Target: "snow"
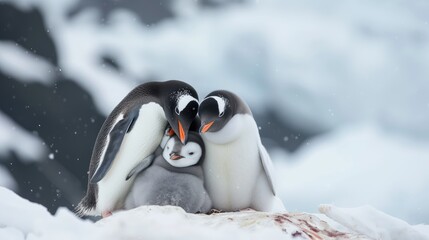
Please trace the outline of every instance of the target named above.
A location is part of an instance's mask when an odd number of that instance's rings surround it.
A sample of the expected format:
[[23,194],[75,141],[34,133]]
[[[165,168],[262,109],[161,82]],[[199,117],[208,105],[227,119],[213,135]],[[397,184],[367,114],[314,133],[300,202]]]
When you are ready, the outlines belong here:
[[12,151],[17,154],[19,158],[30,162],[40,160],[44,156],[46,152],[46,148],[42,144],[42,140],[36,136],[31,134],[19,126],[8,117],[4,113],[0,112],[0,157],[8,155]]
[[330,205],[321,205],[319,209],[321,213],[325,214],[325,215],[357,232],[365,235],[373,239],[393,240],[396,239],[407,239],[420,240],[429,239],[429,235],[425,234],[425,233],[414,228],[404,221],[390,216],[382,212],[381,212],[370,206],[366,206],[348,209],[340,208]]
[[[425,67],[429,59],[429,31],[427,27],[429,4],[417,1],[352,1],[330,0],[322,4],[306,1],[254,1],[217,9],[199,9],[194,1],[178,1],[172,6],[177,18],[166,20],[154,26],[146,26],[140,23],[134,14],[125,10],[117,10],[111,14],[104,26],[99,24],[99,12],[91,8],[69,19],[66,12],[77,2],[73,0],[60,2],[45,0],[15,1],[6,0],[24,9],[35,7],[41,9],[59,53],[59,64],[65,75],[85,88],[94,97],[99,109],[107,115],[119,101],[137,83],[154,76],[161,80],[182,79],[195,86],[202,96],[216,89],[232,90],[242,96],[257,113],[271,108],[286,121],[308,131],[328,130],[344,124],[372,120],[397,132],[429,138],[429,114],[426,94],[429,89],[429,68]],[[113,56],[121,69],[120,73],[101,64],[101,56]]]
[[303,211],[314,212],[317,205],[322,202],[351,207],[369,204],[383,211],[415,224],[422,223],[428,223],[429,209],[428,202],[429,176],[426,171],[429,167],[429,143],[405,138],[401,135],[393,134],[384,130],[376,125],[369,124],[350,126],[313,138],[295,154],[288,154],[281,150],[272,151],[271,156],[274,162],[279,185],[279,193],[287,209],[294,211]]
[[26,235],[32,239],[76,239],[161,239],[258,239],[264,238],[273,239],[293,239],[291,235],[298,231],[303,237],[307,234],[314,234],[309,231],[308,226],[303,228],[299,227],[299,219],[305,219],[315,224],[320,224],[320,229],[324,232],[332,231],[329,227],[324,225],[308,216],[300,215],[289,218],[294,219],[295,223],[287,221],[290,216],[279,214],[272,216],[266,213],[251,212],[229,213],[210,215],[202,215],[186,214],[182,209],[175,207],[144,206],[130,211],[119,212],[110,217],[95,223],[84,221],[75,216],[66,209],[62,208],[53,216],[43,207],[21,198],[8,189],[0,188],[0,232],[0,236],[8,236],[10,240],[21,239]]
[[[18,157],[24,161],[31,162],[38,161],[42,159],[46,152],[46,148],[42,144],[42,140],[36,136],[31,134],[19,126],[3,113],[0,110],[0,157],[6,157],[12,152],[18,155]],[[13,177],[6,168],[0,165],[0,186],[6,187],[12,189],[17,189],[17,184]],[[13,163],[6,163],[8,164],[14,164]]]
[[11,42],[0,42],[0,71],[5,73],[19,80],[27,82],[30,81],[35,81],[43,83],[48,84],[53,82],[54,71],[53,66],[50,65],[46,60],[31,53],[18,46],[18,45]]
[[[320,211],[328,217],[334,219],[327,222],[320,220],[315,214],[299,213],[271,213],[257,212],[250,210],[240,212],[224,213],[218,213],[210,215],[200,214],[187,214],[181,208],[169,206],[142,206],[133,210],[116,212],[112,216],[94,223],[88,220],[82,220],[65,208],[60,208],[55,215],[51,215],[43,206],[28,201],[20,197],[10,190],[0,187],[0,238],[13,240],[28,239],[46,240],[59,239],[89,239],[93,240],[104,239],[221,239],[381,239],[385,240],[396,239],[429,239],[428,225],[411,226],[407,223],[379,211],[369,206],[354,208],[341,208],[330,205],[320,205]],[[342,231],[329,225],[335,221]]]
[[[15,189],[17,188],[17,184],[13,177],[9,172],[7,169],[0,165],[0,186],[5,187],[11,189]],[[0,239],[2,239],[1,237]]]

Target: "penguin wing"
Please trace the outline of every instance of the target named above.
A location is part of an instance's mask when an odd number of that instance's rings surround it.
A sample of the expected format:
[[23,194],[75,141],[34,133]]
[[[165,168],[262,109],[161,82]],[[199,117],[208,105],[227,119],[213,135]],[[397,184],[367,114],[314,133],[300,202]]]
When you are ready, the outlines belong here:
[[135,174],[140,172],[146,169],[152,164],[154,159],[155,159],[155,154],[152,154],[147,157],[140,163],[130,171],[131,172],[127,175],[126,180],[127,181]]
[[272,162],[270,157],[267,151],[260,141],[258,146],[259,150],[259,153],[263,168],[269,184],[274,195],[276,195],[276,191],[275,191],[273,175],[274,170]]
[[100,160],[99,165],[91,178],[90,182],[95,183],[99,182],[105,175],[109,169],[119,150],[121,146],[123,140],[126,134],[130,132],[138,116],[139,111],[136,109],[129,112],[120,120],[114,125],[108,135],[109,139],[108,145],[105,151],[104,158]]

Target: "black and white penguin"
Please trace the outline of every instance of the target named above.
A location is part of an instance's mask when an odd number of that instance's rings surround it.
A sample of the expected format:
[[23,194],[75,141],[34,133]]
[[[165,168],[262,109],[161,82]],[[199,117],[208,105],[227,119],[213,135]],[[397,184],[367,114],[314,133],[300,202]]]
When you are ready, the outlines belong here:
[[205,144],[206,155],[203,167],[205,178],[205,184],[213,204],[213,208],[225,211],[234,211],[247,208],[252,208],[259,211],[284,211],[284,206],[282,202],[276,195],[273,179],[273,169],[271,160],[264,146],[262,145],[257,125],[247,104],[234,93],[222,89],[211,93],[200,103],[199,114],[202,124],[200,131]]
[[183,145],[177,136],[172,136],[167,142],[161,154],[157,156],[152,165],[140,171],[137,175],[129,193],[125,200],[124,209],[130,209],[145,205],[169,205],[182,207],[186,212],[193,213],[207,213],[211,208],[211,201],[204,187],[204,181],[203,172],[201,164],[204,158],[204,144],[200,135],[196,132],[189,132],[188,142]]
[[145,163],[149,165],[153,159],[153,153],[159,146],[167,125],[169,124],[177,135],[181,142],[186,143],[188,136],[188,131],[198,111],[198,95],[194,88],[187,83],[175,80],[163,82],[149,82],[138,86],[129,93],[115,108],[103,124],[97,137],[90,162],[87,195],[82,199],[77,208],[78,214],[83,215],[100,215],[107,216],[113,211],[122,208],[123,201],[134,179],[127,174],[137,166]]

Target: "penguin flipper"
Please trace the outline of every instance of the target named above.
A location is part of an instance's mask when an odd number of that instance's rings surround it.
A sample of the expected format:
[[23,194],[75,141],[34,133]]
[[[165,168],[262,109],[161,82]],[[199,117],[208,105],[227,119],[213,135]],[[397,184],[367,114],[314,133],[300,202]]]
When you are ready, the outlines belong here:
[[123,119],[119,120],[113,127],[109,134],[109,138],[110,140],[108,144],[107,148],[105,152],[104,159],[101,159],[100,165],[96,170],[90,180],[90,183],[96,183],[100,181],[105,175],[109,169],[119,150],[121,146],[123,140],[126,134],[130,132],[135,122],[138,117],[138,110],[132,112],[129,114],[125,115]]
[[276,195],[273,176],[274,168],[270,157],[267,151],[260,141],[258,145],[258,148],[261,161],[266,177],[271,188],[273,194]]
[[148,168],[153,162],[155,158],[155,154],[152,154],[147,157],[135,167],[131,170],[129,174],[127,175],[126,180],[127,181],[135,174],[136,174]]

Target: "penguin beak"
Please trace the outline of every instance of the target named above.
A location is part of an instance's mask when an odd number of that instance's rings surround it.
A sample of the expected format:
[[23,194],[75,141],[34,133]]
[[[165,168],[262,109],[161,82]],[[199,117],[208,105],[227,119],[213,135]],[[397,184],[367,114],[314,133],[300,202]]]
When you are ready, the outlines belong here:
[[185,144],[186,138],[186,134],[182,125],[179,119],[178,122],[179,134],[180,142],[181,140],[182,144]]
[[200,130],[201,133],[206,133],[211,127],[214,123],[214,121],[212,121],[208,123],[203,125],[203,126]]
[[171,137],[172,136],[175,134],[174,130],[171,128],[170,127],[167,133],[167,135]]
[[170,159],[173,160],[178,160],[184,157],[174,152],[173,151],[170,155]]

